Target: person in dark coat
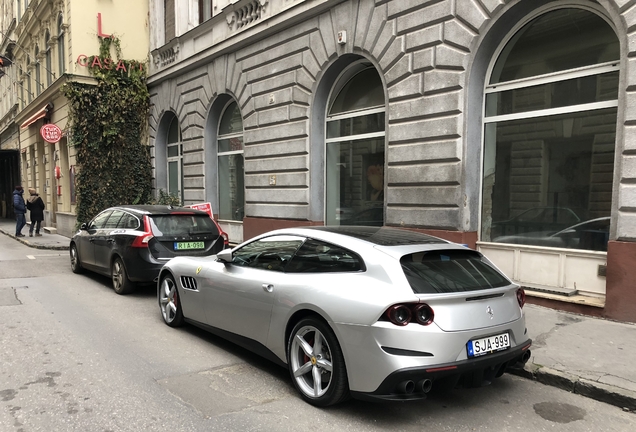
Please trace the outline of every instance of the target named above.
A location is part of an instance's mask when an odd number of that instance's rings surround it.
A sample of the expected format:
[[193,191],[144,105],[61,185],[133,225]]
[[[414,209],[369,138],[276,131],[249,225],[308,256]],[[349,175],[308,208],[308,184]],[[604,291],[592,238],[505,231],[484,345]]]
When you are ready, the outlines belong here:
[[13,193],[13,207],[16,218],[16,237],[25,237],[21,232],[23,228],[26,224],[26,207],[25,202],[23,196],[23,190],[22,186],[18,185],[15,189]]
[[29,188],[30,197],[27,199],[26,206],[30,212],[31,224],[29,231],[29,235],[31,238],[35,227],[35,236],[41,236],[40,232],[41,224],[44,218],[44,212],[45,206],[44,202],[34,188]]

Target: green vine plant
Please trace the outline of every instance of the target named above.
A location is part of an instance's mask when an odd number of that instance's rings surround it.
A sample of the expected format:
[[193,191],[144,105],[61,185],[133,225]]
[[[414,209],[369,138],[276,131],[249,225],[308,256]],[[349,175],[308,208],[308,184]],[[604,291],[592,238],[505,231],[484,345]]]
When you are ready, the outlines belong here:
[[158,189],[158,197],[156,200],[152,200],[150,204],[165,205],[176,207],[182,206],[181,199],[176,194],[170,193],[162,189]]
[[111,206],[131,204],[144,204],[152,202],[152,167],[146,135],[149,106],[149,95],[146,83],[146,64],[132,60],[121,60],[120,40],[113,36],[99,39],[100,44],[99,55],[88,57],[86,65],[96,81],[95,85],[70,82],[63,86],[62,91],[69,103],[70,145],[75,148],[78,171],[76,178],[77,205],[76,210],[78,223],[87,222],[99,212]]

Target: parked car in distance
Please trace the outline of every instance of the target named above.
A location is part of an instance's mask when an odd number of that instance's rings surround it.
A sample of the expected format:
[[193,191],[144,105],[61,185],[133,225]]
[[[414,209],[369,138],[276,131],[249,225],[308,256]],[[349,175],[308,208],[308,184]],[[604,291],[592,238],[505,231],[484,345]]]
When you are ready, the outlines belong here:
[[340,225],[367,226],[383,226],[384,218],[384,207],[374,207],[355,213],[351,214],[349,218],[344,219],[340,219]]
[[523,309],[525,292],[502,274],[479,252],[421,233],[385,227],[327,226],[308,228],[287,228],[266,233],[210,257],[176,257],[162,268],[158,281],[158,303],[164,322],[173,328],[187,322],[226,338],[289,369],[293,384],[305,401],[316,406],[326,406],[341,402],[350,397],[371,400],[405,400],[425,398],[432,386],[481,386],[500,376],[510,367],[529,358],[531,341],[528,337]]
[[607,244],[609,239],[610,217],[608,216],[584,221],[556,232],[552,231],[542,231],[521,233],[514,235],[501,236],[493,239],[493,242],[523,245],[528,245],[588,250],[607,251]]
[[151,283],[155,281],[162,266],[172,258],[185,255],[198,256],[214,255],[225,248],[227,237],[220,229],[217,224],[207,213],[198,210],[158,205],[131,205],[108,208],[100,213],[88,223],[83,223],[70,242],[70,252],[71,268],[74,273],[81,273],[84,269],[93,271],[111,277],[114,290],[119,294],[131,293],[137,283]]
[[507,235],[514,235],[529,232],[550,231],[555,232],[588,219],[586,210],[577,208],[561,207],[534,207],[523,212],[507,220],[493,222],[491,229],[491,238]]

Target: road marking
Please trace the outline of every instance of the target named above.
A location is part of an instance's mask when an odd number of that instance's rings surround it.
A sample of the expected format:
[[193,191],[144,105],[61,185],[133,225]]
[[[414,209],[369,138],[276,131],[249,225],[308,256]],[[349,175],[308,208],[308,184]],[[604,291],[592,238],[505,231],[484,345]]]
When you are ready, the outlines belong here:
[[36,257],[46,257],[59,256],[63,255],[61,253],[57,253],[55,254],[45,254],[31,255],[27,255],[27,258],[35,261]]

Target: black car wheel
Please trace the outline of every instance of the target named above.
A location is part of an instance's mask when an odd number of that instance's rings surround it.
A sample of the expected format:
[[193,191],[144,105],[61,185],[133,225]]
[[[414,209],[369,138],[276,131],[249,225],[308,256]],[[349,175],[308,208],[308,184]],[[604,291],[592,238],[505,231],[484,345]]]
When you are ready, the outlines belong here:
[[162,279],[158,289],[158,300],[164,321],[168,326],[176,327],[183,326],[184,318],[179,298],[178,290],[174,278],[170,275],[169,275]]
[[300,321],[292,331],[288,343],[287,357],[289,369],[294,385],[304,400],[313,405],[323,407],[335,404],[346,400],[349,396],[347,374],[343,354],[335,335],[329,326],[321,320],[316,318],[307,318]]
[[70,247],[70,255],[71,269],[74,273],[79,274],[83,272],[83,267],[82,267],[80,259],[76,245],[73,243]]
[[114,291],[118,294],[122,295],[127,294],[133,291],[134,285],[128,278],[122,259],[118,257],[114,259],[111,269],[111,272]]

